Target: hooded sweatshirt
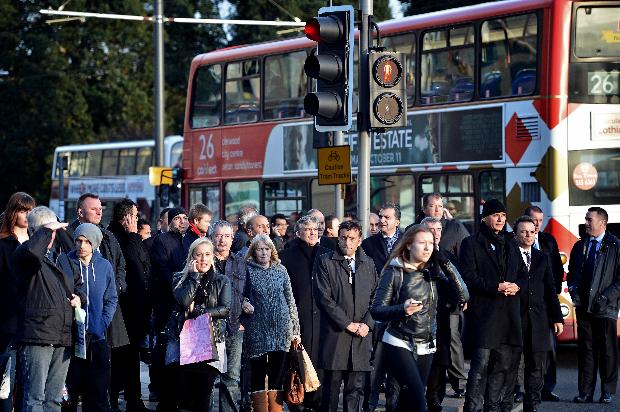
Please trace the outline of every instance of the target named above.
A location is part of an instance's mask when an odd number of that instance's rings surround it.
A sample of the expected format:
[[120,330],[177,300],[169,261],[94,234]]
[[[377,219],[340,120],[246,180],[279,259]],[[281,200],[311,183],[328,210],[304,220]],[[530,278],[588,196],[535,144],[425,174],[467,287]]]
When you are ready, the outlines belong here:
[[99,252],[94,251],[90,262],[87,266],[78,259],[75,249],[59,259],[59,264],[62,270],[68,275],[73,276],[74,273],[79,273],[83,281],[83,286],[87,296],[87,304],[84,308],[86,312],[87,326],[86,331],[91,335],[92,341],[98,341],[106,338],[105,332],[111,322],[117,306],[118,300],[115,282],[115,276],[111,265]]

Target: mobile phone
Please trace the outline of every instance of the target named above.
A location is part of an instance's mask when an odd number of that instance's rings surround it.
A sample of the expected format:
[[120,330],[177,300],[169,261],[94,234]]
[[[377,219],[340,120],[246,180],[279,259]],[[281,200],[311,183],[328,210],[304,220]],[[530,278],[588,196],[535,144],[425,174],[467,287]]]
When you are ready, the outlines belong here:
[[413,305],[422,305],[422,301],[417,300],[413,299],[411,301],[412,306]]

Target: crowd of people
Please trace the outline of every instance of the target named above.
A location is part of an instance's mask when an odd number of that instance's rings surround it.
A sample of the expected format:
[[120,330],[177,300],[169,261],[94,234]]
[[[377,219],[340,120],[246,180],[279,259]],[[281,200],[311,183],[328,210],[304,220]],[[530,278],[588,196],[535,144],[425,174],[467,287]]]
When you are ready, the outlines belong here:
[[[470,235],[440,193],[427,194],[414,224],[401,229],[399,205],[387,202],[371,217],[369,234],[350,216],[341,221],[314,208],[305,214],[263,216],[252,205],[240,208],[235,228],[229,221],[212,221],[212,213],[204,204],[162,210],[154,232],[129,198],[115,204],[111,222],[104,228],[101,199],[93,193],[82,194],[77,203],[77,219],[69,224],[60,222],[52,210],[35,204],[33,197],[19,191],[8,200],[0,228],[0,348],[11,382],[9,398],[0,400],[0,411],[76,411],[118,411],[121,394],[127,411],[148,411],[141,395],[140,360],[149,364],[149,401],[157,401],[157,411],[282,411],[289,348],[301,342],[317,372],[322,387],[306,394],[302,405],[288,405],[291,411],[337,411],[341,397],[344,411],[375,411],[381,390],[385,390],[386,411],[441,411],[449,384],[455,397],[465,398],[465,412],[510,411],[515,402],[523,402],[524,411],[535,412],[543,401],[555,402],[555,343],[564,326],[558,298],[565,272],[554,237],[540,231],[545,216],[539,207],[531,206],[506,230],[506,208],[497,198],[484,202],[479,230]],[[610,403],[617,384],[617,320],[620,294],[620,240],[606,230],[608,213],[600,207],[589,207],[585,220],[586,234],[572,249],[567,279],[578,322],[578,403],[593,402],[598,370],[601,382],[600,403]],[[203,318],[208,314],[208,335],[213,347],[209,359],[187,361],[188,324]],[[472,345],[470,370],[466,376],[462,338],[465,320]],[[219,405],[214,404],[213,390],[219,380]]]

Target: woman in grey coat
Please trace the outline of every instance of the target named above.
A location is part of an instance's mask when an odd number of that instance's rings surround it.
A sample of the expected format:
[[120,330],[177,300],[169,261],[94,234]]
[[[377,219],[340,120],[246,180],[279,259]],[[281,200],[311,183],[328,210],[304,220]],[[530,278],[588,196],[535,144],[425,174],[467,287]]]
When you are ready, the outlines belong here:
[[290,280],[285,267],[281,265],[275,246],[269,236],[260,234],[253,239],[246,256],[247,264],[247,273],[244,297],[242,322],[245,328],[245,342],[250,359],[252,374],[251,382],[252,402],[255,411],[282,411],[282,400],[283,372],[287,353],[293,340],[300,340],[300,329],[296,305],[292,292]]

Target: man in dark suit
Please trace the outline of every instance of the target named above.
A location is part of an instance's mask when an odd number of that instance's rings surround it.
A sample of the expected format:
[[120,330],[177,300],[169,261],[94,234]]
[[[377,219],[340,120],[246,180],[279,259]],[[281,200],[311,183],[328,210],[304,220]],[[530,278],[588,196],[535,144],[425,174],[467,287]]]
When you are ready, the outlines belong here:
[[400,223],[401,213],[399,206],[393,203],[389,202],[382,206],[379,213],[380,221],[380,232],[365,239],[362,243],[362,247],[365,253],[374,260],[376,271],[380,275],[383,268],[387,262],[388,257],[392,249],[401,238],[401,232],[399,227]]
[[[399,227],[400,223],[401,212],[399,206],[393,203],[389,202],[382,206],[379,213],[380,223],[380,232],[369,237],[364,240],[361,245],[364,251],[374,262],[377,273],[380,277],[383,269],[393,248],[398,242],[402,235],[401,231]],[[381,355],[383,343],[381,341],[382,337],[375,332],[373,335],[373,342],[375,342],[373,365],[374,367],[369,380],[369,388],[367,388],[367,409],[372,410],[376,408],[379,396],[379,390],[381,385],[385,378],[385,374],[381,360]],[[397,381],[388,374],[386,382],[386,409],[389,411],[396,407],[399,394],[399,387]],[[375,331],[381,330],[376,328]]]
[[[524,385],[525,393],[523,411],[528,412],[535,412],[540,404],[547,353],[551,350],[550,332],[559,335],[563,330],[563,319],[558,298],[555,290],[549,256],[533,247],[535,239],[536,224],[531,216],[521,216],[514,224],[515,239],[519,247],[519,251],[527,269],[516,281],[519,288],[521,320],[523,337],[524,375]],[[512,395],[510,389],[503,398],[504,410],[512,410]],[[514,383],[518,363],[511,368],[511,377]],[[508,390],[513,385],[508,385]]]
[[[552,235],[541,231],[544,218],[544,212],[537,206],[530,206],[524,210],[524,215],[531,217],[535,224],[535,239],[532,247],[545,253],[549,257],[552,271],[555,290],[556,294],[561,293],[562,285],[564,278],[564,270],[557,242]],[[553,333],[552,342],[552,349],[548,352],[547,369],[545,375],[544,384],[541,396],[542,401],[557,402],[560,400],[559,396],[553,392],[555,388],[557,380],[556,365],[556,354],[557,336]]]
[[370,332],[374,325],[369,309],[378,280],[373,261],[361,249],[362,228],[360,224],[354,221],[345,221],[339,227],[339,238],[337,250],[321,256],[314,271],[317,302],[321,313],[321,350],[318,366],[324,370],[321,411],[328,412],[337,411],[341,385],[344,380],[343,407],[344,412],[361,411],[364,396],[364,384],[366,375],[371,369],[370,360],[371,354],[369,350],[371,342]]
[[567,281],[571,297],[576,310],[578,341],[578,383],[579,395],[574,398],[575,403],[592,403],[596,382],[596,373],[598,368],[601,379],[601,403],[609,404],[616,389],[618,374],[617,363],[618,359],[617,330],[618,305],[620,297],[620,240],[606,230],[608,215],[606,211],[599,207],[590,207],[585,218],[586,236],[575,243],[571,251]]
[[520,356],[522,340],[519,297],[516,295],[520,289],[515,283],[520,272],[526,269],[519,255],[516,244],[505,236],[506,210],[503,204],[497,199],[491,199],[484,202],[480,231],[463,240],[460,250],[460,270],[470,292],[468,311],[471,317],[471,332],[475,339],[468,379],[464,412],[476,412],[484,410],[498,410],[501,403],[501,397],[506,391],[508,370],[514,362],[514,355]]
[[[301,340],[315,367],[319,360],[319,351],[321,344],[320,317],[315,295],[313,271],[316,262],[321,255],[331,251],[320,245],[318,234],[318,221],[314,216],[306,215],[299,219],[295,226],[295,233],[297,237],[288,242],[289,247],[280,252],[281,262],[286,268],[290,278],[292,290],[297,307],[301,332]],[[320,391],[306,393],[304,400],[304,407],[318,410],[321,402]],[[319,368],[317,373],[322,374]],[[319,376],[320,381],[323,376]]]

